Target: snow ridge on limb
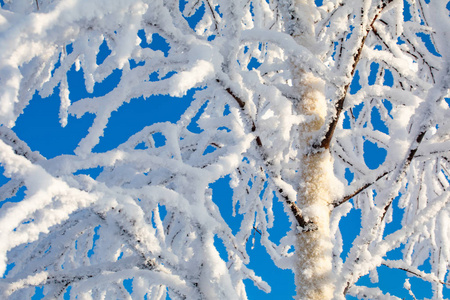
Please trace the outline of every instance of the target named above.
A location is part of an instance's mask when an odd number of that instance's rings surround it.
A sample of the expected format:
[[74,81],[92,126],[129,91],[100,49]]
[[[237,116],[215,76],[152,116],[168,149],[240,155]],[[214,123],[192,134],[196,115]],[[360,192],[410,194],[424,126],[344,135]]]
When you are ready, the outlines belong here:
[[[12,241],[0,250],[5,278],[0,280],[1,288],[12,299],[32,298],[35,288],[43,286],[47,297],[60,298],[67,292],[73,298],[163,299],[167,294],[173,299],[247,299],[244,281],[250,278],[261,291],[270,292],[271,287],[249,267],[248,243],[254,233],[260,235],[261,244],[278,267],[300,273],[298,298],[344,298],[346,293],[364,298],[397,299],[382,288],[365,288],[357,279],[369,273],[374,281],[379,265],[402,269],[433,284],[434,298],[443,298],[449,257],[447,200],[450,159],[448,150],[448,36],[449,21],[443,1],[326,1],[318,8],[313,0],[251,0],[126,1],[42,0],[7,2],[0,11],[0,148],[1,164],[10,180],[0,188],[3,204],[0,209],[2,239]],[[58,90],[61,101],[58,115],[62,126],[70,125],[73,116],[94,115],[94,122],[73,153],[49,159],[32,150],[15,135],[13,125],[37,91],[43,99]],[[178,121],[149,124],[112,150],[94,152],[116,111],[137,100],[156,101],[155,95],[168,95],[183,101],[186,94],[194,96]],[[213,196],[210,185],[222,178],[230,179],[233,212],[243,216],[236,229],[228,224]],[[346,241],[338,226],[343,217],[354,209],[361,211],[362,227],[349,253],[342,253]],[[76,100],[68,77],[72,69],[81,72],[86,98]],[[271,235],[280,217],[291,222],[285,236],[277,240]],[[370,145],[387,155],[378,167],[367,159]],[[111,76],[117,76],[118,85],[99,95],[97,86]],[[402,258],[394,262],[386,259],[386,255],[404,245]],[[403,211],[402,228],[391,233],[388,227],[397,221],[398,209]],[[16,204],[8,199],[26,189],[25,198]],[[282,203],[285,215],[274,212],[277,199]],[[432,262],[429,274],[420,271],[426,260]],[[127,291],[123,283],[132,279],[133,292]],[[411,287],[405,282],[405,289],[414,296]],[[312,290],[326,291],[314,297]],[[106,48],[110,54],[100,60]]]
[[[381,66],[394,74],[392,89],[410,92],[418,97],[414,101],[399,103],[396,98],[390,96],[386,98],[393,106],[384,119],[389,131],[389,141],[374,140],[388,152],[385,162],[378,169],[380,173],[358,188],[362,181],[356,181],[355,191],[348,195],[355,196],[362,192],[371,195],[367,201],[362,196],[356,196],[356,204],[363,212],[363,228],[344,264],[348,278],[354,277],[342,285],[344,292],[352,293],[352,284],[361,276],[380,265],[381,261],[367,267],[361,258],[378,249],[385,238],[385,226],[392,221],[393,207],[398,201],[398,206],[408,212],[403,217],[402,225],[410,224],[427,205],[432,206],[437,196],[445,194],[445,189],[449,180],[444,180],[440,174],[445,171],[444,158],[426,160],[419,152],[430,142],[439,140],[433,126],[445,126],[446,122],[439,115],[432,112],[438,109],[449,109],[441,103],[448,92],[448,81],[445,75],[437,76],[439,70],[429,67],[420,57],[426,57],[421,51],[430,55],[430,62],[442,61],[436,65],[445,66],[445,59],[432,56],[426,48],[413,44],[418,42],[406,31],[385,31],[387,24],[393,25],[393,14],[385,13],[376,25],[377,30],[370,42],[381,43],[381,49],[367,51],[371,60],[362,62],[360,72],[376,66],[371,59],[379,63],[377,79],[385,74]],[[430,249],[432,242],[428,240],[440,235],[433,224],[440,217],[436,214],[428,216],[429,232],[421,232],[414,236],[405,236],[402,242],[408,250],[404,252],[403,259],[397,263],[414,264],[413,270],[422,264],[428,255],[439,261],[446,261],[445,254],[440,254],[439,251],[425,254],[424,249]],[[376,95],[370,95],[369,101],[363,101],[364,106],[358,117],[350,110],[350,123],[352,128],[362,126],[369,119],[369,126],[374,126],[369,118],[371,113],[373,117],[372,101],[379,101]],[[350,157],[340,154],[340,161],[354,171],[356,178],[366,177],[366,170],[356,169],[348,162]],[[405,64],[400,63],[401,53],[405,62],[412,56],[419,66],[417,74],[411,73],[411,69]],[[362,150],[362,142],[351,145],[347,144],[340,153],[349,153]],[[435,296],[442,297],[442,285],[439,280],[431,280],[435,289]],[[359,276],[352,271],[353,263],[365,268]],[[408,41],[403,44],[388,42],[392,37],[404,40],[408,36]],[[387,85],[381,80],[374,84],[360,79],[360,83],[369,84],[381,90],[377,85]],[[442,266],[431,267],[434,273],[438,271],[442,279]],[[404,117],[400,117],[400,107],[407,107]],[[382,257],[402,244],[398,244],[378,257]],[[414,117],[407,119],[408,110],[415,113]],[[408,29],[412,24],[407,22],[402,24]],[[363,86],[359,92],[363,96],[366,90]],[[392,53],[395,57],[388,58],[386,52]],[[397,3],[393,9],[403,8]],[[372,191],[376,191],[376,197],[371,196]],[[406,139],[401,135],[411,137]],[[383,108],[384,104],[376,107]],[[353,142],[358,140],[353,137]],[[435,78],[441,78],[438,82]],[[346,202],[342,200],[338,203]]]

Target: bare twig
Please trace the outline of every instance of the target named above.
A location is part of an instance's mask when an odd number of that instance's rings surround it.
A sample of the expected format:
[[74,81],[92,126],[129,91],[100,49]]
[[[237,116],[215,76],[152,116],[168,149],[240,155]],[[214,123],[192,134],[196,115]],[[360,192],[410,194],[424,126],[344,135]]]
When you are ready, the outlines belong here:
[[215,31],[218,33],[218,22],[216,17],[215,12],[209,0],[206,1],[206,2],[210,10],[211,14],[213,17],[215,27]]
[[390,173],[392,171],[387,171],[382,174],[378,176],[375,180],[375,181],[367,183],[357,189],[351,193],[345,196],[341,199],[332,203],[333,208],[334,208],[348,201],[377,182],[377,181],[381,179]]
[[[306,221],[301,211],[294,201],[290,199],[288,195],[284,191],[282,188],[278,187],[278,194],[283,198],[285,202],[288,206],[297,222],[299,227],[301,227],[304,232],[313,231],[317,228],[311,221]],[[245,107],[245,103],[230,87],[226,87],[222,81],[218,79],[215,80],[222,85],[224,89],[237,103],[243,112]],[[261,151],[261,154],[264,161],[266,161],[267,157],[263,150],[263,143],[260,137],[256,136],[255,140],[258,147]],[[252,132],[256,132],[256,125],[254,121],[251,117],[248,117],[250,121],[252,128],[251,127]]]
[[433,281],[450,287],[450,283],[445,282],[436,277],[436,275],[432,274],[428,274],[422,271],[418,270],[412,270],[408,265],[408,269],[406,266],[402,267],[398,267],[391,264],[389,263],[392,261],[385,261],[381,264],[389,268],[394,269],[402,270],[422,279],[426,281]]
[[[329,124],[328,129],[323,139],[317,143],[313,145],[315,149],[329,149],[333,135],[337,126],[339,119],[341,113],[343,109],[345,100],[352,80],[349,80],[342,89],[342,93],[338,100],[335,104],[336,111]],[[392,2],[392,0],[384,1],[379,7],[377,12],[373,18],[369,26],[366,27],[364,36],[362,37],[358,48],[356,52],[353,56],[353,61],[351,70],[348,76],[350,79],[354,77],[359,60],[360,60],[367,36],[373,30],[373,26],[375,22],[381,14],[381,13],[388,3]]]
[[261,235],[262,235],[261,232],[262,231],[260,231],[254,226],[253,225],[253,229],[258,233]]
[[[242,110],[244,110],[245,104],[245,103],[237,94],[232,91],[230,87],[224,87],[225,91],[236,101],[241,109]],[[257,144],[260,148],[263,145],[260,137],[258,136],[257,135],[255,139]],[[249,120],[251,121],[252,129],[251,127],[252,132],[255,132],[256,130],[256,125],[253,119]],[[224,85],[223,82],[218,79],[216,79],[217,82],[223,86]]]
[[[411,163],[417,151],[419,146],[423,139],[426,133],[428,128],[424,126],[420,131],[415,141],[411,147],[407,157],[404,162],[399,172],[397,177],[396,182],[398,182],[402,179],[404,174],[405,174],[408,167]],[[384,219],[386,215],[388,210],[392,204],[392,203],[396,196],[392,196],[386,203],[383,210],[383,214],[382,214],[378,223],[377,223],[379,226]]]

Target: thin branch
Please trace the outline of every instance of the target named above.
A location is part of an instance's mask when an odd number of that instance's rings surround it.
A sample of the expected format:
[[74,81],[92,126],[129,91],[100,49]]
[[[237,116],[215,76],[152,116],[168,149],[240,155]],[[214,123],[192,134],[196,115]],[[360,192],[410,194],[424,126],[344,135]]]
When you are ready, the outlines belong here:
[[218,34],[218,22],[216,18],[215,12],[211,5],[209,0],[206,1],[206,2],[209,8],[214,20],[215,28],[215,30]]
[[[349,90],[350,85],[352,81],[350,79],[347,84],[343,88],[342,94],[338,100],[335,104],[335,113],[330,122],[328,126],[328,129],[323,139],[319,142],[314,144],[313,147],[318,150],[321,149],[329,149],[333,135],[337,126],[339,119],[340,115],[342,112],[347,94]],[[348,78],[353,78],[359,61],[360,60],[367,36],[373,30],[373,26],[375,22],[381,14],[381,13],[388,3],[392,2],[392,0],[383,1],[374,17],[369,26],[367,26],[366,31],[360,42],[360,44],[356,52],[353,56],[353,62],[351,70]]]
[[439,279],[436,275],[432,274],[426,273],[417,269],[418,270],[414,270],[410,269],[410,266],[405,266],[407,265],[400,267],[389,263],[391,262],[395,263],[395,261],[391,261],[387,260],[381,264],[389,268],[394,269],[402,270],[422,279],[426,281],[431,281],[442,284],[450,287],[450,283],[445,282]]
[[130,269],[130,270],[134,267],[138,267],[139,269],[152,271],[156,268],[147,261],[141,261],[139,257],[133,256],[131,257],[127,257],[114,262],[106,262],[89,266],[84,266],[68,271],[55,271],[57,272],[46,271],[40,272],[25,278],[18,277],[9,279],[5,289],[6,294],[11,294],[23,288],[49,284],[59,285],[65,287],[74,283],[91,279],[95,277],[100,276],[105,272],[115,273]]
[[[360,174],[365,176],[366,174],[366,172],[365,172],[355,165],[355,163],[350,162],[350,158],[345,148],[344,148],[339,140],[336,140],[336,145],[338,145],[343,154],[338,152],[336,148],[338,147],[334,147],[333,151],[337,157],[341,159],[341,161],[348,165],[349,166],[356,171],[358,171]],[[352,117],[354,118],[353,114],[352,112]],[[346,157],[343,156],[344,153]]]
[[[313,222],[305,220],[301,211],[294,201],[290,199],[283,189],[278,187],[278,192],[288,206],[297,222],[299,227],[301,227],[304,232],[313,231],[317,228]],[[232,91],[230,87],[225,87],[223,82],[216,78],[216,82],[223,86],[224,90],[235,100],[243,112],[245,108],[245,102],[237,94]],[[258,147],[261,150],[261,154],[264,161],[266,161],[267,156],[263,150],[263,143],[260,137],[256,136],[255,140]],[[252,128],[251,127],[252,132],[256,132],[256,126],[254,120],[250,117],[249,117]],[[274,183],[276,187],[277,185]]]
[[262,235],[260,230],[259,230],[254,226],[253,225],[253,229],[258,233],[261,235]]
[[[216,79],[216,83],[217,82],[224,87],[225,90],[238,104],[242,111],[244,111],[245,107],[245,101],[242,100],[237,94],[232,91],[230,87],[225,87],[222,81],[218,79]],[[256,125],[253,119],[250,118],[251,123],[252,127],[251,128],[252,132],[255,132],[256,130]],[[255,136],[257,137],[255,139],[258,146],[261,147],[263,146],[261,139],[259,136]]]
[[327,26],[331,21],[331,20],[339,9],[343,7],[346,4],[342,3],[339,3],[329,15],[322,21],[321,22],[321,27],[320,31],[316,34],[316,37],[320,36]]
[[333,208],[334,208],[348,201],[374,184],[381,179],[393,171],[387,171],[380,175],[372,182],[367,183],[360,187],[351,193],[345,196],[341,199],[332,203]]
[[303,232],[308,232],[317,230],[317,226],[311,221],[306,221],[302,214],[301,210],[299,208],[296,204],[296,203],[289,199],[288,195],[284,192],[282,188],[279,188],[278,192],[290,209],[296,220],[298,224],[302,229]]
[[[410,150],[406,159],[403,164],[401,169],[397,177],[396,182],[399,182],[402,178],[403,176],[406,172],[406,170],[411,163],[417,151],[419,146],[423,139],[427,131],[427,128],[423,127],[420,131],[415,141],[410,149]],[[378,226],[383,221],[386,215],[389,208],[392,204],[392,203],[395,198],[393,195],[387,202],[384,207],[383,212],[379,221]]]
[[32,151],[27,144],[18,137],[14,131],[4,126],[0,127],[0,139],[6,144],[11,147],[16,155],[20,155],[28,160],[32,163],[36,163],[37,161],[44,160],[44,157],[36,151]]

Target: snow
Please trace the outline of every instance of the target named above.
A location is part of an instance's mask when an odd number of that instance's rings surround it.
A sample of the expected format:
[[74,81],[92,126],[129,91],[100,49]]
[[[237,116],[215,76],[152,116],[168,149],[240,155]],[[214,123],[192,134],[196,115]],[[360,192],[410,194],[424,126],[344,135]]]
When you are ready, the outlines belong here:
[[[0,165],[9,181],[0,188],[2,200],[6,200],[24,186],[24,200],[2,204],[0,213],[0,271],[4,275],[8,264],[16,264],[0,282],[7,298],[33,294],[35,286],[44,286],[47,297],[59,298],[70,284],[72,298],[163,298],[168,294],[171,298],[246,299],[245,279],[249,279],[260,289],[270,294],[271,286],[250,267],[249,243],[256,229],[262,245],[278,268],[293,270],[297,277],[298,298],[322,289],[323,297],[341,299],[344,293],[372,299],[399,299],[383,287],[369,288],[357,281],[369,273],[374,283],[383,276],[379,266],[412,270],[422,280],[431,282],[435,300],[446,297],[442,284],[446,279],[450,257],[449,212],[448,106],[450,53],[448,45],[449,17],[443,1],[393,1],[383,9],[372,2],[326,1],[318,8],[312,0],[280,1],[185,1],[183,13],[178,1],[133,1],[39,0],[39,11],[35,1],[6,1],[0,12]],[[60,101],[58,115],[61,127],[69,126],[73,116],[80,118],[91,113],[95,119],[71,155],[60,155],[50,160],[35,152],[13,132],[16,120],[23,114],[36,91],[44,98],[53,94],[58,87]],[[189,106],[177,121],[149,124],[113,150],[93,153],[110,124],[110,118],[123,106],[139,98],[148,101],[158,95],[169,95],[183,101],[193,92]],[[232,229],[213,200],[210,185],[228,175],[231,179],[233,215],[242,214],[241,223]],[[361,214],[361,228],[351,247],[342,247],[347,242],[339,221],[357,209]],[[75,102],[69,80],[71,68],[84,72],[82,83],[89,96]],[[370,155],[364,146],[368,140],[387,152],[387,156],[374,171],[366,163]],[[328,149],[313,148],[314,143],[323,139],[334,117],[341,117]],[[118,70],[118,85],[99,96],[96,85]],[[277,241],[270,233],[280,218],[290,221],[286,235]],[[292,212],[292,204],[312,226],[303,229]],[[221,256],[213,241],[218,237],[225,247],[226,259]],[[404,246],[401,258],[388,260],[389,253]],[[156,45],[155,33],[168,45],[164,53]],[[110,52],[104,60],[98,60],[99,49],[106,45]],[[342,116],[336,116],[336,102],[344,96]],[[131,295],[122,285],[123,280],[134,280]],[[275,213],[275,201],[283,202],[284,214]],[[403,21],[405,5],[410,6],[411,20]],[[349,87],[358,71],[360,88]],[[413,285],[406,279],[404,287],[412,296]],[[155,144],[155,135],[164,136],[165,144]],[[89,176],[89,169],[100,169],[98,176]],[[419,36],[429,36],[432,46],[423,42]],[[421,269],[428,260],[431,267],[427,273]],[[356,192],[351,202],[340,200]],[[349,185],[345,173],[355,176]]]

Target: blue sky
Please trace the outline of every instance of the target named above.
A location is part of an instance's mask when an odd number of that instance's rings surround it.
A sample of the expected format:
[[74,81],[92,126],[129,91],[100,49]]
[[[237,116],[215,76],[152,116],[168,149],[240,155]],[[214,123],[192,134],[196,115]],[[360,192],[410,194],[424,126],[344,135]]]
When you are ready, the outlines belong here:
[[[59,105],[59,92],[56,87],[54,94],[43,100],[37,93],[23,113],[18,119],[14,130],[21,139],[28,143],[32,150],[36,150],[46,157],[51,158],[61,154],[72,154],[78,143],[86,133],[93,120],[93,116],[85,115],[80,120],[70,115],[68,125],[64,128],[60,126],[58,117]],[[176,122],[192,100],[192,95],[194,91],[190,91],[186,97],[180,98],[175,98],[167,96],[154,96],[148,99],[134,99],[128,104],[123,105],[118,111],[113,113],[104,135],[100,140],[99,144],[94,148],[94,152],[103,152],[114,148],[118,145],[127,140],[129,136],[145,127],[154,123],[167,121]],[[271,285],[272,290],[271,294],[266,294],[255,287],[249,279],[245,281],[250,299],[291,299],[295,293],[294,278],[291,271],[278,269],[274,264],[259,242],[259,235],[255,230],[254,235],[254,248],[252,243],[248,243],[248,250],[251,257],[250,266],[254,271]],[[95,85],[93,94],[88,94],[84,88],[82,70],[76,72],[73,68],[69,73],[69,87],[71,91],[70,96],[73,102],[85,97],[102,95],[113,89],[121,75],[116,71],[103,82]],[[238,229],[242,216],[233,217],[231,203],[232,190],[228,186],[229,178],[223,178],[212,185],[213,193],[213,199],[219,207],[222,214],[235,233]],[[404,271],[381,270],[379,283],[371,284],[367,275],[360,280],[369,285],[382,287],[385,291],[396,292],[397,296],[409,298],[407,292],[402,288],[405,276]],[[343,259],[351,246],[351,242],[359,232],[359,210],[354,210],[340,222],[344,241]],[[282,204],[277,201],[274,208],[276,217],[275,226],[270,232],[272,237],[275,241],[279,240],[290,226],[283,211]],[[368,165],[375,168],[384,160],[383,150],[369,142],[365,158]],[[216,245],[224,260],[227,256],[219,239],[216,239]],[[109,50],[104,48],[99,54],[98,60],[102,60],[102,55],[109,55]],[[42,296],[42,290],[38,288],[33,300],[39,300]],[[352,94],[360,87],[356,79],[352,85]],[[374,123],[376,129],[383,130],[384,123]],[[100,170],[91,170],[88,174],[95,177]],[[132,281],[126,281],[124,285],[130,289]],[[349,173],[346,179],[351,180],[352,175]],[[355,107],[355,114],[362,108]],[[431,297],[428,292],[421,295]],[[400,226],[394,222],[391,226]],[[402,214],[397,209],[395,214]],[[20,194],[15,200],[20,200]]]
[[[58,117],[59,107],[59,92],[57,87],[53,94],[44,100],[36,93],[13,129],[21,139],[27,143],[32,150],[37,150],[48,159],[63,154],[72,154],[81,139],[86,133],[93,120],[93,115],[85,115],[80,120],[70,115],[68,125],[64,128],[60,126]],[[167,96],[154,96],[147,99],[138,98],[122,106],[118,111],[113,113],[104,135],[93,151],[102,152],[112,149],[128,139],[128,137],[146,126],[159,122],[176,122],[192,101],[193,89],[184,98],[175,98]],[[277,269],[259,242],[259,234],[254,231],[254,247],[250,242],[247,249],[251,257],[250,267],[272,286],[272,294],[266,294],[254,286],[252,282],[246,280],[247,291],[250,299],[291,299],[295,293],[294,278],[290,271]],[[115,87],[121,75],[121,71],[116,71],[104,81],[95,85],[93,94],[89,94],[84,87],[82,70],[75,71],[74,66],[69,73],[70,98],[73,102],[86,97],[104,95]],[[228,186],[229,178],[224,178],[211,185],[214,201],[219,207],[222,214],[235,233],[238,229],[242,216],[233,217],[231,203],[232,190]],[[379,287],[402,298],[410,299],[408,292],[402,287],[406,276],[404,271],[392,270],[381,267],[379,274],[379,283],[371,284],[367,275],[360,279],[360,283]],[[340,223],[344,244],[343,259],[351,246],[351,243],[359,232],[360,217],[358,210],[352,210]],[[276,219],[275,226],[270,233],[275,241],[279,240],[290,226],[284,213],[281,202],[276,202],[274,206]],[[385,151],[368,141],[365,145],[365,161],[370,168],[374,169],[384,161]],[[152,44],[146,44],[142,30],[139,35],[143,38],[141,46],[168,52],[168,46],[160,36],[155,35]],[[412,277],[411,284],[419,283],[419,289],[414,290],[418,298],[431,297],[430,285]],[[374,129],[383,132],[387,129],[374,110],[372,117]],[[104,43],[96,61],[100,64],[110,51]],[[349,93],[355,93],[359,88],[357,73]],[[391,232],[400,226],[399,221],[395,221],[387,226],[387,232]],[[222,256],[226,258],[223,246],[218,239],[216,245]],[[37,287],[34,300],[42,298],[42,290]],[[386,71],[385,85],[392,85],[392,79]],[[20,201],[24,189],[14,198],[6,201]],[[400,250],[389,252],[390,258],[398,257]],[[394,206],[394,216],[401,217],[402,212]],[[187,19],[193,27],[198,15]],[[131,279],[124,284],[129,289],[133,288]],[[429,37],[423,36],[425,42],[430,48]],[[92,170],[90,174],[95,177],[99,170]],[[351,180],[353,174],[347,173],[347,179]],[[6,182],[7,178],[0,178],[0,183]],[[356,114],[363,107],[355,107]],[[253,64],[250,68],[258,66]],[[346,123],[344,115],[344,128]],[[71,51],[69,46],[66,51]]]
[[[60,126],[58,117],[59,105],[59,94],[57,90],[52,95],[44,99],[36,94],[13,129],[21,139],[28,143],[32,150],[36,150],[48,158],[54,157],[61,154],[72,154],[78,143],[86,133],[93,120],[93,116],[86,115],[80,119],[70,116],[68,124],[65,128]],[[175,122],[189,105],[193,90],[185,98],[174,98],[166,96],[155,96],[148,99],[134,99],[128,104],[123,105],[118,111],[113,113],[104,136],[100,139],[100,143],[94,148],[94,152],[103,152],[114,148],[126,140],[129,136],[147,126],[157,122],[171,121]],[[251,242],[247,245],[251,260],[249,266],[254,269],[256,274],[263,277],[272,287],[272,292],[268,295],[256,288],[250,280],[245,281],[247,288],[249,299],[290,299],[295,293],[294,278],[291,271],[278,269],[274,264],[259,242],[259,235],[255,230],[254,235],[254,248]],[[239,228],[241,216],[232,217],[231,201],[232,191],[228,185],[229,178],[223,178],[212,185],[214,202],[219,206],[220,211],[235,233]],[[386,270],[380,269],[380,282],[372,285],[367,275],[360,280],[370,286],[378,286],[401,297],[409,298],[407,291],[402,288],[406,272],[400,271]],[[69,76],[69,85],[74,94],[74,101],[83,97],[100,95],[114,86],[115,80],[113,75],[104,82],[95,86],[93,95],[89,95],[84,89],[82,82],[82,69],[78,72],[71,70]],[[344,246],[343,259],[351,246],[351,242],[359,232],[359,210],[353,210],[340,223],[344,240]],[[280,239],[290,226],[283,211],[282,204],[277,201],[274,206],[275,214],[275,226],[271,231],[271,237],[276,241]],[[384,160],[383,150],[371,143],[367,145],[366,160],[374,169]],[[218,238],[216,245],[223,258],[227,258],[224,248]],[[400,224],[394,222],[388,225],[388,231],[393,231]],[[38,287],[34,300],[41,299],[42,292]],[[416,296],[431,297],[431,293],[427,292],[420,293]],[[94,178],[100,170],[93,170],[89,172]],[[395,209],[394,214],[400,216],[402,211]],[[394,251],[391,256],[399,255],[400,251]],[[376,128],[382,128],[383,124],[376,124]],[[23,191],[15,198],[19,201]],[[130,289],[130,280],[125,284]],[[356,82],[352,88],[359,88]],[[347,179],[351,180],[352,175],[348,174]],[[413,284],[416,279],[411,279]]]

